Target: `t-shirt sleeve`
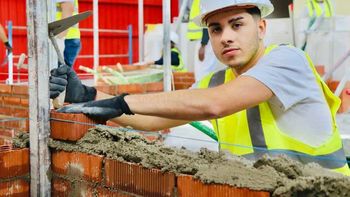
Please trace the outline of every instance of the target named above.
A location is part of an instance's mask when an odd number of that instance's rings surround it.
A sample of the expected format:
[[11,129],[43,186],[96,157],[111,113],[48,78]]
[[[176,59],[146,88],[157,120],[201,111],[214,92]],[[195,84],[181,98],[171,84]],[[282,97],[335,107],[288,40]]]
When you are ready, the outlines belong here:
[[242,75],[249,76],[254,78],[258,80],[268,87],[274,94],[279,101],[281,105],[281,109],[287,110],[296,103],[300,102],[308,97],[308,89],[310,84],[310,80],[315,81],[313,74],[306,58],[302,51],[298,49],[285,46],[281,46],[274,49],[268,54],[261,58],[257,65],[252,68]]

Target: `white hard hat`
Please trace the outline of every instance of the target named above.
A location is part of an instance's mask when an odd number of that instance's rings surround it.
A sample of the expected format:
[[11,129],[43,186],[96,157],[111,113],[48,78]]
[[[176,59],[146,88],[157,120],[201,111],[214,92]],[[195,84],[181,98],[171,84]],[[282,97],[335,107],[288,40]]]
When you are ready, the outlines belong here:
[[179,43],[179,37],[175,32],[171,31],[170,34],[170,40],[176,44],[177,46]]
[[261,13],[262,18],[267,16],[273,12],[274,8],[270,0],[201,0],[200,5],[200,13],[197,17],[193,18],[193,22],[202,27],[206,26],[206,24],[204,24],[202,20],[206,17],[205,16],[217,10],[234,6],[257,6]]

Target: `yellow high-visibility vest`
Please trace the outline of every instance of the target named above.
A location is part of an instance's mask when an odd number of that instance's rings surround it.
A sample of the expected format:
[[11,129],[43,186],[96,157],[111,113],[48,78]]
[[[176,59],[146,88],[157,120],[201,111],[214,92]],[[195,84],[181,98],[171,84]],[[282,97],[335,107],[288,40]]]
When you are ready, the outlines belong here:
[[189,23],[188,22],[187,38],[190,40],[197,40],[202,38],[202,27],[198,26],[191,20],[200,14],[200,0],[193,0],[190,12]]
[[176,47],[174,47],[170,50],[173,52],[176,52],[178,55],[179,60],[179,64],[178,66],[172,65],[171,66],[172,70],[178,72],[187,72],[187,71],[184,67],[184,65],[182,57],[179,51]]
[[[69,28],[67,33],[65,39],[80,39],[80,32],[78,24],[75,25]],[[56,20],[60,20],[62,17],[62,12],[61,8],[60,3],[57,3],[56,6]],[[74,8],[73,15],[74,15],[78,14],[79,10],[78,4],[78,0],[75,0],[74,3]]]
[[[311,146],[291,137],[279,129],[271,109],[267,101],[262,103],[257,106],[217,119],[211,121],[217,136],[221,149],[229,150],[232,154],[240,155],[247,158],[256,159],[260,158],[264,154],[271,155],[286,154],[290,157],[303,163],[315,162],[324,167],[349,176],[350,172],[343,149],[342,143],[335,119],[336,112],[340,105],[340,99],[333,94],[317,73],[309,56],[305,53],[310,67],[329,107],[332,118],[332,124],[333,130],[332,135],[328,141],[317,147]],[[227,69],[209,75],[199,82],[199,88],[213,87],[234,80],[236,77],[231,69]],[[265,49],[265,56],[274,48],[278,45],[274,45]]]
[[333,10],[332,3],[328,0],[324,0],[323,4],[325,4],[325,8],[324,13],[319,3],[315,0],[307,0],[307,3],[309,15],[311,17],[315,16],[318,17],[322,16],[322,15],[327,18],[333,16]]

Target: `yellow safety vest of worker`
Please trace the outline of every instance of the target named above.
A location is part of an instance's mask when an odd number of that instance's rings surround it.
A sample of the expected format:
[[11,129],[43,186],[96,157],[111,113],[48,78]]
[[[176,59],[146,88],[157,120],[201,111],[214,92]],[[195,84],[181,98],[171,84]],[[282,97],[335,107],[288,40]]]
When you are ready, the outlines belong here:
[[[332,115],[333,133],[330,139],[324,144],[318,147],[311,146],[288,136],[278,128],[277,124],[268,102],[261,103],[257,106],[247,109],[219,119],[211,120],[213,126],[219,141],[221,149],[228,150],[234,154],[243,156],[247,158],[259,158],[262,154],[273,155],[284,153],[293,158],[303,163],[313,162],[317,163],[326,168],[336,171],[345,175],[350,175],[350,172],[343,149],[341,139],[335,121],[335,114],[340,105],[340,99],[333,94],[317,73],[311,60],[307,54],[305,54],[316,78],[318,84],[323,92],[330,109]],[[230,81],[236,79],[231,69],[212,73],[199,82],[199,88],[213,87]],[[268,47],[265,51],[265,56],[274,48],[278,45],[274,45]]]
[[[80,32],[78,24],[74,25],[75,26],[70,27],[65,37],[65,39],[80,39]],[[60,20],[62,17],[62,10],[60,4],[61,3],[56,3],[56,20]],[[74,0],[74,8],[73,15],[79,14],[78,13],[79,11],[78,0]]]
[[179,64],[178,66],[172,65],[171,67],[173,71],[178,72],[187,72],[187,71],[184,67],[184,65],[182,57],[179,51],[176,47],[174,47],[170,50],[173,52],[177,53],[178,55],[179,60]]
[[324,0],[323,5],[324,3],[324,12],[320,4],[315,0],[307,0],[307,3],[309,15],[311,17],[315,17],[313,16],[319,17],[323,15],[324,17],[328,18],[333,16],[333,10],[332,3],[329,1],[331,0]]
[[197,40],[202,38],[202,27],[198,26],[191,20],[200,14],[200,0],[193,0],[190,12],[188,27],[187,32],[187,38],[190,40]]

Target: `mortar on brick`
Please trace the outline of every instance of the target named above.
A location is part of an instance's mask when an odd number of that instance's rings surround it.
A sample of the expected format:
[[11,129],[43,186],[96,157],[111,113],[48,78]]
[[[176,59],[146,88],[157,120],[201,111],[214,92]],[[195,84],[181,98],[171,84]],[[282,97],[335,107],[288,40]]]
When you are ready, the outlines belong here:
[[29,148],[29,133],[20,132],[19,131],[13,139],[12,138],[12,143],[15,148]]
[[[292,193],[307,196],[327,194],[345,196],[350,195],[350,188],[345,186],[350,185],[350,179],[339,174],[328,171],[314,164],[303,165],[285,157],[271,158],[266,157],[253,163],[240,157],[231,156],[229,159],[226,154],[211,152],[207,150],[202,150],[198,153],[194,153],[183,149],[178,149],[166,147],[158,143],[150,143],[137,133],[128,131],[128,129],[123,129],[104,127],[97,127],[90,130],[85,136],[75,143],[69,143],[61,141],[50,140],[49,145],[52,148],[57,150],[76,151],[94,154],[101,154],[109,158],[136,163],[148,168],[155,168],[180,174],[188,174],[208,184],[212,183],[227,184],[237,187],[242,187],[257,190],[269,191],[276,196]],[[332,183],[340,183],[342,184],[336,185]]]

